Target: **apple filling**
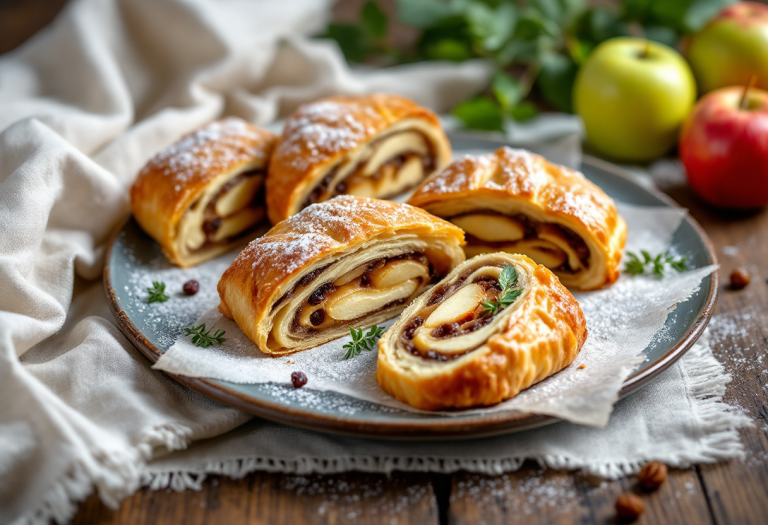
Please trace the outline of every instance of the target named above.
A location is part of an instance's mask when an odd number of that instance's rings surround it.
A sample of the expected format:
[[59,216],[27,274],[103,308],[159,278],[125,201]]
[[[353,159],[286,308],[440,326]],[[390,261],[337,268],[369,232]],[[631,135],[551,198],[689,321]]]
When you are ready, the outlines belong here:
[[[348,271],[331,282],[325,282],[316,287],[296,312],[293,322],[293,332],[306,332],[329,329],[341,325],[347,325],[361,318],[393,306],[402,304],[420,293],[431,281],[430,265],[425,256],[418,254],[407,255],[370,262]],[[308,286],[309,282],[304,278],[298,286]],[[311,276],[315,280],[321,273]]]
[[423,134],[415,131],[401,131],[380,138],[364,146],[353,158],[349,158],[336,165],[311,192],[306,199],[302,207],[329,199],[337,195],[345,194],[368,197],[385,198],[396,195],[419,184],[423,178],[434,170],[435,162],[430,143]]
[[182,230],[181,235],[189,252],[201,251],[215,245],[221,245],[229,243],[251,231],[265,218],[266,213],[263,201],[264,172],[252,171],[239,174],[217,189],[202,197],[191,206],[180,226]]
[[[462,356],[483,345],[488,339],[502,319],[502,314],[506,309],[514,307],[514,303],[495,312],[488,311],[482,303],[499,301],[502,290],[497,280],[502,268],[498,266],[485,266],[478,269],[465,272],[455,282],[442,285],[433,290],[429,299],[421,309],[407,323],[399,337],[399,342],[410,354],[429,360],[449,361]],[[522,286],[522,278],[518,277],[519,281],[518,286]]]
[[589,250],[583,239],[571,230],[561,225],[536,221],[524,215],[507,216],[491,212],[476,212],[453,217],[449,220],[466,232],[467,244],[465,251],[468,257],[484,253],[503,251],[523,254],[556,272],[576,273],[589,267]]

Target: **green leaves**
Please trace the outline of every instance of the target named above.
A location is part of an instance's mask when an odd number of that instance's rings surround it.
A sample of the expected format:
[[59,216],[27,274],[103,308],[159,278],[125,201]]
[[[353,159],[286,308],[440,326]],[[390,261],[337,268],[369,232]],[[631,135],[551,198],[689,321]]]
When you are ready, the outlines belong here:
[[336,41],[349,62],[362,62],[372,55],[378,53],[385,55],[392,54],[385,41],[388,28],[388,18],[386,14],[374,0],[368,0],[360,10],[360,24],[336,23],[329,24],[326,33],[322,36]]
[[461,103],[453,109],[453,114],[463,122],[464,126],[471,129],[493,131],[503,131],[503,113],[501,108],[498,103],[488,97],[478,97]]
[[364,4],[361,13],[361,19],[364,32],[365,33],[377,39],[382,39],[386,36],[388,27],[388,17],[381,9],[376,2],[370,0]]
[[546,108],[572,112],[572,88],[579,68],[592,50],[603,41],[619,36],[640,33],[646,38],[675,47],[682,35],[699,29],[733,0],[619,0],[609,3],[577,0],[396,0],[398,20],[418,31],[415,45],[408,49],[395,49],[386,40],[389,23],[388,17],[375,0],[369,0],[362,6],[358,24],[331,24],[324,36],[336,40],[349,61],[360,62],[376,58],[378,64],[432,60],[463,61],[476,58],[488,60],[496,67],[491,84],[487,89],[457,106],[453,112],[467,128],[501,132],[508,120],[523,121],[534,117],[538,111],[535,105],[526,100],[532,91]]
[[541,59],[541,68],[538,79],[538,86],[543,97],[553,106],[559,111],[568,112],[572,112],[572,95],[573,87],[578,70],[578,65],[569,57],[561,54],[553,53],[548,53]]
[[624,271],[634,276],[647,273],[662,277],[668,268],[681,272],[688,270],[687,257],[674,257],[667,252],[653,256],[645,250],[641,250],[640,256],[632,252],[627,252]]
[[152,281],[153,287],[146,287],[149,297],[147,303],[165,302],[171,298],[165,292],[166,286],[164,282]]
[[216,345],[223,343],[226,339],[222,336],[225,334],[225,330],[217,330],[214,334],[210,334],[214,327],[205,332],[206,324],[202,324],[193,328],[184,328],[185,332],[185,336],[193,336],[191,340],[192,343],[199,347],[207,348]]
[[376,343],[381,336],[384,330],[384,326],[373,325],[367,334],[364,334],[363,330],[350,327],[350,332],[352,340],[343,346],[347,351],[343,359],[349,359],[358,355],[363,351],[372,351],[374,348]]
[[505,265],[502,270],[499,276],[498,281],[503,291],[511,287],[516,283],[517,279],[517,273],[515,267],[511,265]]
[[485,312],[495,315],[498,311],[515,302],[522,293],[522,290],[513,288],[517,283],[517,272],[513,265],[505,265],[499,275],[498,280],[499,285],[502,289],[500,296],[497,300],[483,302],[482,305]]

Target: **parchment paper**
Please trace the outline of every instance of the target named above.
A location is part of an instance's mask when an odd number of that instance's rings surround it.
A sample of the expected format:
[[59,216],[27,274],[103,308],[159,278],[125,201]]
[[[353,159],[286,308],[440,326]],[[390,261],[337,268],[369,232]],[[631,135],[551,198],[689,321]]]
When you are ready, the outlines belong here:
[[[589,337],[579,356],[571,366],[523,392],[513,399],[489,408],[473,409],[472,412],[527,411],[556,416],[573,422],[595,426],[606,424],[623,382],[645,358],[642,352],[655,337],[665,337],[662,329],[669,312],[698,289],[702,278],[713,271],[715,267],[706,267],[679,274],[672,272],[663,278],[623,275],[615,285],[604,290],[574,294],[587,317]],[[333,391],[388,407],[417,412],[382,391],[375,380],[376,352],[365,352],[353,359],[343,360],[346,337],[307,351],[280,358],[267,357],[245,336],[235,323],[223,317],[217,310],[218,299],[214,286],[234,255],[229,255],[197,268],[197,273],[208,281],[200,284],[207,289],[204,300],[209,310],[194,323],[226,330],[226,342],[218,347],[202,348],[192,345],[187,338],[179,338],[155,365],[156,369],[192,377],[214,378],[239,383],[276,383],[287,396],[292,391],[282,387],[290,381],[291,372],[300,370],[310,378],[304,389]],[[627,251],[645,249],[653,253],[664,251],[686,212],[682,209],[641,207],[619,204],[619,211],[628,223]],[[191,277],[187,270],[169,269],[158,274],[151,272],[137,278],[137,287],[143,290],[154,279],[163,279],[172,290]],[[448,417],[468,412],[445,411],[439,413]],[[161,304],[160,309],[172,309],[170,302]],[[157,311],[158,316],[172,313]]]

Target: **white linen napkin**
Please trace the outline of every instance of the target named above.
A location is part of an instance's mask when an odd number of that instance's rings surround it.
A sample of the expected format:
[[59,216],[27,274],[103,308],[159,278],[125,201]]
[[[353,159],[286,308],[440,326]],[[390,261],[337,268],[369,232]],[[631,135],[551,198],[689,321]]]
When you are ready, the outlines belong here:
[[[249,420],[249,416],[211,401],[179,385],[150,366],[116,328],[99,281],[106,241],[128,212],[127,192],[139,168],[154,154],[188,131],[223,115],[238,115],[264,125],[304,101],[335,93],[358,93],[376,90],[403,93],[441,112],[484,86],[489,72],[485,63],[413,65],[363,73],[348,70],[335,44],[305,38],[326,23],[328,5],[314,0],[284,0],[280,2],[225,0],[74,0],[51,26],[20,48],[0,58],[0,398],[0,523],[43,523],[68,520],[78,502],[95,488],[107,504],[114,505],[145,481],[161,485],[168,472],[204,472],[200,458],[225,466],[231,458],[191,453],[155,476],[144,464],[165,452],[186,448],[191,442],[224,434]],[[693,461],[729,456],[738,450],[738,439],[722,406],[716,406],[718,428],[694,418],[670,438],[681,451],[704,436],[717,436],[730,445],[687,459]],[[270,457],[291,457],[290,450],[231,448],[240,453],[238,474],[264,465]]]

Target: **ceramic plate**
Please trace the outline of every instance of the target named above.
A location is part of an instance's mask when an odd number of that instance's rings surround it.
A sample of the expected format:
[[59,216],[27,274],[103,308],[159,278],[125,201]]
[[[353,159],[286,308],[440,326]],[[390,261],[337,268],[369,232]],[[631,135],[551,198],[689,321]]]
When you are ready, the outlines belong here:
[[[245,385],[210,379],[200,379],[171,375],[179,382],[213,399],[270,420],[321,431],[391,439],[452,439],[485,436],[528,429],[557,421],[554,417],[527,413],[499,413],[446,417],[425,415],[386,408],[336,393],[297,389],[283,385],[265,384]],[[166,319],[153,316],[142,306],[143,298],[134,294],[137,273],[146,274],[148,267],[156,270],[158,264],[169,265],[162,257],[158,244],[144,233],[133,220],[129,220],[110,245],[104,275],[106,292],[116,318],[123,332],[150,361],[155,362],[182,332],[182,328],[197,319],[203,309]],[[647,358],[625,382],[620,395],[628,395],[657,376],[683,355],[702,333],[712,314],[717,296],[717,271],[703,279],[699,291],[678,306],[665,322],[669,337],[659,338],[644,350]],[[617,167],[594,158],[585,157],[580,170],[615,200],[637,205],[658,206],[677,206],[674,202],[663,194],[643,188]],[[706,233],[688,216],[680,225],[673,238],[673,247],[677,253],[689,254],[694,268],[715,264],[715,254]],[[493,151],[505,142],[485,137],[450,134],[454,150],[478,150]],[[219,276],[211,276],[211,286],[215,286]],[[292,395],[286,395],[285,389],[290,388]]]

